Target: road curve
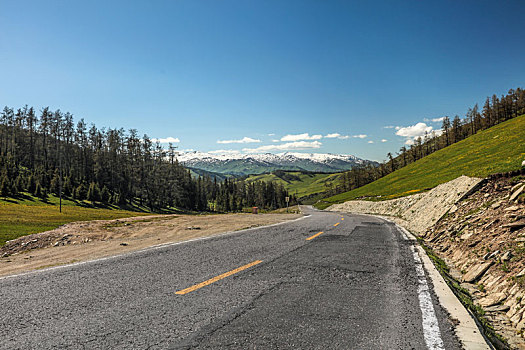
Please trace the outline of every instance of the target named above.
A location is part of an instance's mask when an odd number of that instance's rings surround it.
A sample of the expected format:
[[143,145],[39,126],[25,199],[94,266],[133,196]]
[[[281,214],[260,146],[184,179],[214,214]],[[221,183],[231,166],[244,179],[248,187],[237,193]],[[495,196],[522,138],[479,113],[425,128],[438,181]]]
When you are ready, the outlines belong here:
[[421,286],[426,279],[416,267],[410,241],[405,240],[395,226],[378,218],[307,210],[308,218],[279,225],[237,232],[232,234],[128,254],[109,259],[0,279],[0,349],[272,349],[461,349],[453,331],[453,326],[436,300],[430,283],[430,289]]

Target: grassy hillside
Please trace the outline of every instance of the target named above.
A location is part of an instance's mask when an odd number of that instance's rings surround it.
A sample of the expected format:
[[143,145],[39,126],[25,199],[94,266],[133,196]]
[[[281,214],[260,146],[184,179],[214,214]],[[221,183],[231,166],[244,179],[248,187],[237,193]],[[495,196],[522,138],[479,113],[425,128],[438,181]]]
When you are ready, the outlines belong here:
[[332,183],[336,183],[341,175],[340,173],[331,174],[302,172],[296,171],[280,171],[268,174],[252,175],[247,178],[246,181],[273,181],[282,184],[290,193],[295,195],[299,198],[322,192],[326,190],[326,185]]
[[525,114],[480,132],[466,139],[440,150],[363,187],[322,200],[316,206],[323,209],[332,204],[354,199],[365,196],[370,197],[381,196],[381,199],[389,199],[419,192],[429,189],[463,175],[478,177],[484,177],[491,174],[515,170],[521,168],[521,163],[525,158]]
[[58,198],[50,195],[46,203],[26,193],[23,198],[17,199],[0,199],[0,245],[3,245],[7,241],[21,236],[45,231],[53,229],[70,222],[91,220],[112,219],[144,215],[149,213],[134,211],[117,209],[113,207],[97,208],[90,207],[89,202],[75,202],[68,200],[63,200],[62,214],[59,211]]

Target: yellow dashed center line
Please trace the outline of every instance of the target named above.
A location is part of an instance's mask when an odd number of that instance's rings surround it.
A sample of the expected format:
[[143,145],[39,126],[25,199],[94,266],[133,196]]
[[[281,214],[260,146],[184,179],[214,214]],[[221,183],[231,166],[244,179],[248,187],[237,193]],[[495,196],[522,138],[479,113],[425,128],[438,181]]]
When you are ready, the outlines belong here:
[[305,239],[307,240],[311,240],[315,238],[324,233],[323,231],[320,232],[311,236]]
[[230,271],[212,278],[208,280],[190,287],[179,291],[175,292],[175,294],[182,295],[186,294],[206,286],[225,278],[232,275],[249,268],[258,264],[262,262],[262,260],[257,260],[250,263]]
[[340,223],[341,222],[337,222],[337,223],[332,226],[338,226]]

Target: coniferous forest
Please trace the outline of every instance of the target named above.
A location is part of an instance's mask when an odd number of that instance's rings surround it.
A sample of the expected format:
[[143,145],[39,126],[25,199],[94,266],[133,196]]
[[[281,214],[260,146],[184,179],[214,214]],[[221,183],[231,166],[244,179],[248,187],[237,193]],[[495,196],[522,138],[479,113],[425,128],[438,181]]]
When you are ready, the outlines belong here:
[[228,212],[241,210],[245,207],[255,206],[266,209],[274,209],[286,206],[285,197],[289,195],[282,185],[263,182],[246,183],[241,180],[228,180],[220,183],[208,176],[194,178],[188,170],[176,161],[176,149],[172,144],[166,149],[146,135],[140,136],[134,128],[127,132],[123,129],[99,129],[93,124],[89,125],[82,119],[75,123],[72,114],[58,110],[54,111],[47,107],[38,112],[32,107],[25,106],[15,110],[6,106],[0,114],[0,196],[5,197],[18,197],[27,192],[45,200],[50,193],[80,201],[84,200],[127,207],[140,206],[155,211],[170,208],[177,208],[186,210]]

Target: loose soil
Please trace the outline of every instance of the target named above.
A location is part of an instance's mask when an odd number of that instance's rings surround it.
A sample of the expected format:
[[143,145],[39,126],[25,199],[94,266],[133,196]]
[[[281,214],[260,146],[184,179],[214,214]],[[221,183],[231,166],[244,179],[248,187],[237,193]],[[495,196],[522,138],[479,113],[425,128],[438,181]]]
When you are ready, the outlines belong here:
[[101,258],[138,250],[161,244],[183,241],[228,232],[283,222],[301,217],[301,214],[275,214],[247,214],[195,215],[163,215],[143,217],[135,217],[122,219],[89,221],[70,223],[53,230],[18,238],[8,242],[0,248],[0,276],[11,275],[38,269]]

